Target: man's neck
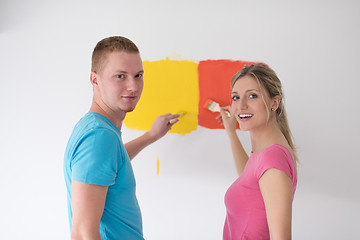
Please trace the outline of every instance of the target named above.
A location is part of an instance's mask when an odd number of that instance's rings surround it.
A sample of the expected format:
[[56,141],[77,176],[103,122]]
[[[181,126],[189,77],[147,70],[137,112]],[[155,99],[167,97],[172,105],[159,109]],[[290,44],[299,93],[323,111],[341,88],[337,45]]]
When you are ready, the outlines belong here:
[[125,112],[117,113],[113,111],[102,106],[94,101],[93,101],[91,106],[89,112],[95,112],[102,115],[110,120],[115,126],[121,130],[122,124],[123,121],[126,115],[126,113]]

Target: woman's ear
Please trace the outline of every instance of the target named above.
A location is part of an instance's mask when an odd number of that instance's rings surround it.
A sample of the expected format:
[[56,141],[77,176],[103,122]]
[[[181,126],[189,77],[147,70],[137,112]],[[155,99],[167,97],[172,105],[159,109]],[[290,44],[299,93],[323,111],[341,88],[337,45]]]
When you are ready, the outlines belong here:
[[91,72],[90,77],[90,81],[94,88],[95,85],[98,85],[97,78],[97,73],[95,72]]
[[281,100],[281,96],[279,95],[278,95],[274,97],[272,103],[271,109],[272,111],[276,111],[278,108],[280,104]]

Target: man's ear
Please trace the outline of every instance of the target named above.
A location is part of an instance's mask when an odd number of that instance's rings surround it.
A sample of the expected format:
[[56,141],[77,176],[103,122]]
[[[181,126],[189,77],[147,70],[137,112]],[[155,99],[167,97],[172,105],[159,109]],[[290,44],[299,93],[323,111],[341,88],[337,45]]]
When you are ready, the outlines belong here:
[[93,86],[94,88],[96,84],[97,85],[98,85],[97,78],[97,73],[95,72],[91,72],[90,77],[90,81]]
[[280,104],[281,100],[281,96],[279,95],[278,95],[274,97],[273,100],[272,107],[270,108],[274,110],[272,111],[276,111],[278,108]]

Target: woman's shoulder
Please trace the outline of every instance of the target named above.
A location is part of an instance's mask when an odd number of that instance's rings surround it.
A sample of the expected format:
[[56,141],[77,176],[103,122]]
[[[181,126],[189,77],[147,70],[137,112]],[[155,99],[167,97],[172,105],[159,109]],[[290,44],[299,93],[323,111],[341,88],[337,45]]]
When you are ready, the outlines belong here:
[[258,164],[257,168],[256,175],[259,179],[266,170],[273,168],[280,170],[284,172],[295,182],[296,180],[296,169],[293,157],[291,151],[286,147],[280,144],[272,144],[261,152],[261,153],[258,157]]
[[261,156],[262,158],[266,157],[270,157],[273,158],[273,157],[277,158],[282,157],[280,158],[285,157],[293,159],[293,154],[291,149],[289,145],[287,144],[273,143],[275,144],[272,144],[266,148],[261,152]]

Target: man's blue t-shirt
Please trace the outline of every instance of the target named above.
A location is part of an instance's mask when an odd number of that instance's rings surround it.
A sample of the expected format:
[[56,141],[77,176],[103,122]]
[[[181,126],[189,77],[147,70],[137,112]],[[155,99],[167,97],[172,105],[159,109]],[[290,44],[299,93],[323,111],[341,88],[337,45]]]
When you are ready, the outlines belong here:
[[141,214],[136,195],[136,184],[130,160],[125,148],[122,142],[120,130],[108,119],[100,114],[91,112],[85,115],[76,125],[67,144],[64,160],[64,172],[67,191],[67,198],[70,227],[70,232],[72,228],[71,184],[72,180],[90,184],[108,186],[108,188],[105,205],[100,224],[100,235],[103,240],[112,240],[119,239],[136,240],[143,239]]

